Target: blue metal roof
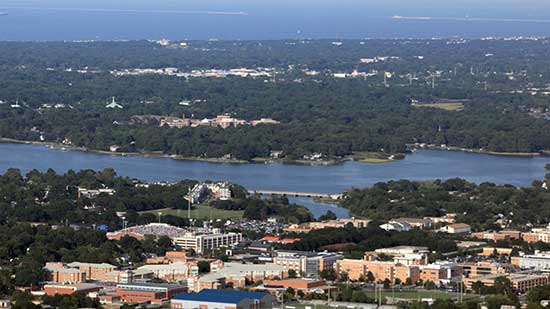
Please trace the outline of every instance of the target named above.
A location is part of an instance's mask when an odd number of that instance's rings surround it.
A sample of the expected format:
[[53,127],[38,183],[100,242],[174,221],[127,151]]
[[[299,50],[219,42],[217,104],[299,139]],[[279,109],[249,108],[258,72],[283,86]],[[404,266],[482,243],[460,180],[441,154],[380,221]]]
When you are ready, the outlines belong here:
[[208,302],[229,303],[234,304],[238,303],[244,299],[260,300],[262,298],[267,295],[267,293],[255,292],[248,292],[232,290],[225,290],[205,289],[197,293],[180,293],[175,296],[172,300],[202,301]]

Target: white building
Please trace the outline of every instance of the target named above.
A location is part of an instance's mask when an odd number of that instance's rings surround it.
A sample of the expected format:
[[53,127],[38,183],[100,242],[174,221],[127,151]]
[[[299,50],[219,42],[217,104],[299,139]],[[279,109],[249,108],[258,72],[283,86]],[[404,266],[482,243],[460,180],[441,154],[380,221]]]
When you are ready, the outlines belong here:
[[205,233],[187,232],[184,236],[173,238],[174,243],[181,248],[185,250],[193,250],[198,253],[202,253],[206,250],[210,250],[217,249],[223,247],[229,247],[237,244],[242,241],[242,234],[233,232],[229,233],[221,233],[219,229],[213,229],[211,233]]
[[296,273],[301,274],[306,277],[317,277],[322,270],[327,269],[332,269],[336,261],[343,259],[343,256],[330,252],[316,252],[294,251],[277,251],[274,260],[274,264],[282,266],[287,270],[294,270]]
[[535,253],[531,255],[525,255],[518,257],[512,257],[511,260],[512,264],[519,266],[521,269],[550,270],[550,252],[545,252],[535,251]]
[[403,222],[391,221],[390,222],[380,225],[379,227],[387,231],[399,231],[397,232],[410,231],[412,228],[412,226],[407,223]]

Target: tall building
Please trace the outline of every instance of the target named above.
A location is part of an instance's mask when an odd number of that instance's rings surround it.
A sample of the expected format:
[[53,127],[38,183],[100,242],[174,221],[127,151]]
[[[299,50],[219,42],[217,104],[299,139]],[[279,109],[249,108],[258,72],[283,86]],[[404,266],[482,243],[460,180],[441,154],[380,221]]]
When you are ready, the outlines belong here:
[[293,269],[298,274],[307,277],[317,277],[322,270],[326,269],[332,269],[337,261],[342,259],[343,257],[335,253],[325,252],[318,252],[290,251],[277,251],[274,260],[274,264],[282,266],[288,271]]
[[203,233],[199,232],[189,232],[180,237],[173,238],[174,243],[182,249],[187,250],[193,250],[198,253],[202,253],[206,250],[212,250],[224,247],[229,247],[237,244],[242,241],[242,234],[233,232],[227,233],[223,233],[218,229],[213,229],[210,233],[206,232]]

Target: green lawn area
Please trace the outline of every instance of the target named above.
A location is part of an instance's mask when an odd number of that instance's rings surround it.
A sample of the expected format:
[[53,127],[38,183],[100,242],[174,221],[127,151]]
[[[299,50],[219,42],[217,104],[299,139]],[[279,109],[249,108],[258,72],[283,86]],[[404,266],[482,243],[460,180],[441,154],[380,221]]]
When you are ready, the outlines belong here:
[[418,107],[424,107],[435,108],[444,110],[449,111],[459,111],[464,109],[464,104],[459,102],[450,102],[446,103],[444,102],[440,102],[442,103],[437,103],[427,104],[429,103],[423,104],[417,104],[413,106]]
[[[195,219],[208,220],[212,219],[215,220],[219,219],[223,220],[242,221],[244,211],[232,211],[216,209],[205,205],[199,205],[194,207],[191,211],[191,217]],[[172,215],[187,218],[187,210],[165,209],[158,209],[160,210],[147,211],[144,213],[153,213],[157,215],[160,211],[164,215]]]
[[291,309],[286,307],[293,307],[296,309],[306,309],[306,307],[308,307],[312,309],[338,309],[342,308],[341,309],[345,308],[348,309],[347,307],[335,306],[318,305],[308,304],[289,304],[282,308],[284,308]]
[[[393,293],[390,291],[382,292],[382,297],[392,297],[408,299],[416,299],[429,298],[446,300],[456,296],[456,293],[442,291],[432,290],[434,291],[423,290],[418,291],[408,291],[404,292],[396,291]],[[472,294],[465,294],[463,297],[465,301],[467,300],[480,298],[476,295]],[[375,292],[367,292],[367,296],[370,298],[375,298]]]
[[354,160],[364,163],[386,163],[394,161],[389,158],[390,155],[382,153],[376,152],[355,152],[353,155]]

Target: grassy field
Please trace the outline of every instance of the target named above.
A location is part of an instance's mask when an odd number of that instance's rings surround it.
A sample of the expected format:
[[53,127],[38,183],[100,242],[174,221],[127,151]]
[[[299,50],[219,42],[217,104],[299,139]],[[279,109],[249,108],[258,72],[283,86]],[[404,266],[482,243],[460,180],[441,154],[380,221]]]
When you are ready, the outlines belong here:
[[[232,211],[215,209],[205,205],[199,205],[194,207],[191,211],[191,217],[195,219],[208,220],[212,219],[215,220],[219,219],[223,220],[242,221],[244,211]],[[158,210],[148,211],[145,213],[153,213],[157,215],[160,211],[164,215],[172,215],[187,218],[187,210],[165,209],[160,209]]]
[[312,309],[348,309],[347,307],[335,306],[318,305],[308,304],[289,304],[282,308],[289,309],[306,309],[306,307],[308,307]]
[[273,162],[273,159],[269,157],[255,157],[257,158],[253,158],[251,161],[255,163],[269,163]]
[[427,104],[429,103],[423,104],[416,104],[413,106],[418,107],[422,107],[435,108],[444,110],[449,111],[460,111],[464,109],[464,104],[459,102],[450,102],[446,103],[444,102],[440,102],[442,103],[437,103]]
[[390,159],[388,154],[386,154],[375,152],[355,152],[353,155],[354,160],[364,163],[388,163],[393,161],[394,160]]
[[[445,300],[454,297],[456,297],[456,293],[447,292],[443,291],[432,291],[422,290],[420,291],[411,291],[403,292],[397,291],[393,293],[391,292],[382,292],[382,297],[392,297],[408,299],[416,299],[429,298]],[[464,301],[472,299],[477,299],[478,297],[477,295],[469,294],[464,294]],[[374,298],[375,296],[374,292],[367,292],[367,296],[370,298]]]

